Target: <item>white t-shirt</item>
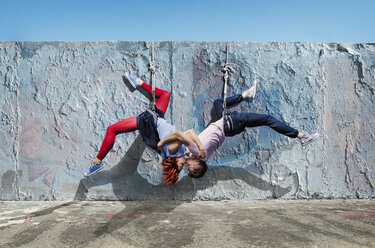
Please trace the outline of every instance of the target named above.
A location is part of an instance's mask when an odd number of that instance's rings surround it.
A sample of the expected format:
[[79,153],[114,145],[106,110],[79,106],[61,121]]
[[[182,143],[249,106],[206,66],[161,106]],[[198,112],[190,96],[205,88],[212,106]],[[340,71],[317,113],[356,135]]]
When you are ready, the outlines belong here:
[[[200,160],[207,161],[208,159],[214,151],[218,149],[223,143],[225,139],[225,135],[223,129],[223,118],[222,118],[217,121],[213,123],[212,123],[202,132],[197,136],[200,140],[204,148],[206,153],[206,157]],[[194,145],[188,146],[188,148],[193,155],[198,156],[199,149],[198,148],[195,143]]]

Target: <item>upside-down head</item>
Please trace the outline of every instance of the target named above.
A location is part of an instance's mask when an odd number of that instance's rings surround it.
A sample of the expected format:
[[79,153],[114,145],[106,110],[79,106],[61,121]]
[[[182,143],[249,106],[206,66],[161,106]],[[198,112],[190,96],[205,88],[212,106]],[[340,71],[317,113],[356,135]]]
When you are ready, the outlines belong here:
[[178,159],[176,158],[172,158],[166,157],[161,164],[163,167],[163,173],[164,177],[163,179],[166,183],[168,186],[175,185],[177,182],[179,175],[180,172],[182,168],[183,167],[178,165]]
[[193,156],[193,157],[187,159],[186,162],[188,169],[189,172],[188,173],[189,176],[195,178],[199,178],[203,176],[206,173],[207,169],[207,165],[205,161],[200,160],[197,158]]

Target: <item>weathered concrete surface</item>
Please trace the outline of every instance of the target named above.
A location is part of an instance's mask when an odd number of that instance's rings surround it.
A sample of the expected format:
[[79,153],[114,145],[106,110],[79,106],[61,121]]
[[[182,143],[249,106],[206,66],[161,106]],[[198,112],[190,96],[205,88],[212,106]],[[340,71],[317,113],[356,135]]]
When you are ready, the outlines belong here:
[[[256,73],[260,86],[255,102],[241,104],[236,110],[269,113],[299,129],[323,134],[321,138],[304,150],[295,140],[282,136],[267,127],[250,129],[234,138],[228,138],[224,145],[209,163],[209,170],[203,179],[193,180],[182,175],[177,187],[167,188],[161,180],[160,158],[152,151],[144,147],[137,132],[118,136],[114,147],[105,160],[106,169],[91,179],[83,179],[83,174],[98,151],[108,126],[122,119],[138,115],[148,106],[148,99],[140,91],[131,92],[120,77],[126,72],[139,75],[149,82],[150,43],[138,42],[0,42],[0,49],[0,173],[1,179],[0,200],[65,200],[104,199],[143,200],[229,199],[238,200],[277,198],[373,198],[375,171],[375,110],[374,105],[375,79],[375,44],[289,43],[231,43],[230,61],[236,69],[229,83],[229,94],[241,92],[250,86]],[[192,127],[198,133],[211,121],[211,106],[213,99],[220,96],[222,89],[221,66],[225,59],[225,42],[155,42],[156,85],[170,91],[173,97],[165,117],[183,131]]]
[[87,202],[0,202],[0,247],[138,247],[375,247],[375,205],[373,201],[355,200],[300,200],[292,201],[274,200],[270,201],[236,202],[231,201],[207,202],[117,202],[106,201],[98,202],[93,201]]

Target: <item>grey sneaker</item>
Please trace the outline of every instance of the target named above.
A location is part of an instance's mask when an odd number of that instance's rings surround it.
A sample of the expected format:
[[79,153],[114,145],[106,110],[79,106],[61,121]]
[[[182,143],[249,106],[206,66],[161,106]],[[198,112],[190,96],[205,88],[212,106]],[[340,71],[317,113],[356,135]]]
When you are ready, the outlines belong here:
[[303,132],[303,134],[301,138],[299,138],[300,140],[301,145],[304,146],[308,145],[309,144],[318,138],[320,135],[317,133],[311,135],[307,133]]
[[256,95],[257,85],[257,81],[254,81],[253,86],[251,87],[247,90],[242,93],[242,95],[244,99],[245,100],[250,101],[255,99]]
[[136,83],[136,78],[132,76],[127,73],[125,73],[125,75],[123,77],[123,81],[126,83],[130,84],[133,88],[134,90],[138,88],[139,86],[140,85]]

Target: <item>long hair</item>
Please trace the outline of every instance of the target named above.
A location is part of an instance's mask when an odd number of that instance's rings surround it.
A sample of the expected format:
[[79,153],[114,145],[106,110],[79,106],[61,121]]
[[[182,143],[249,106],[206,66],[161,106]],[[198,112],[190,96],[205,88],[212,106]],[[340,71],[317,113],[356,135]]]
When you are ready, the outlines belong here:
[[177,182],[179,175],[180,171],[178,169],[176,158],[165,158],[161,164],[163,167],[163,173],[164,177],[163,179],[166,183],[168,186],[175,185]]

